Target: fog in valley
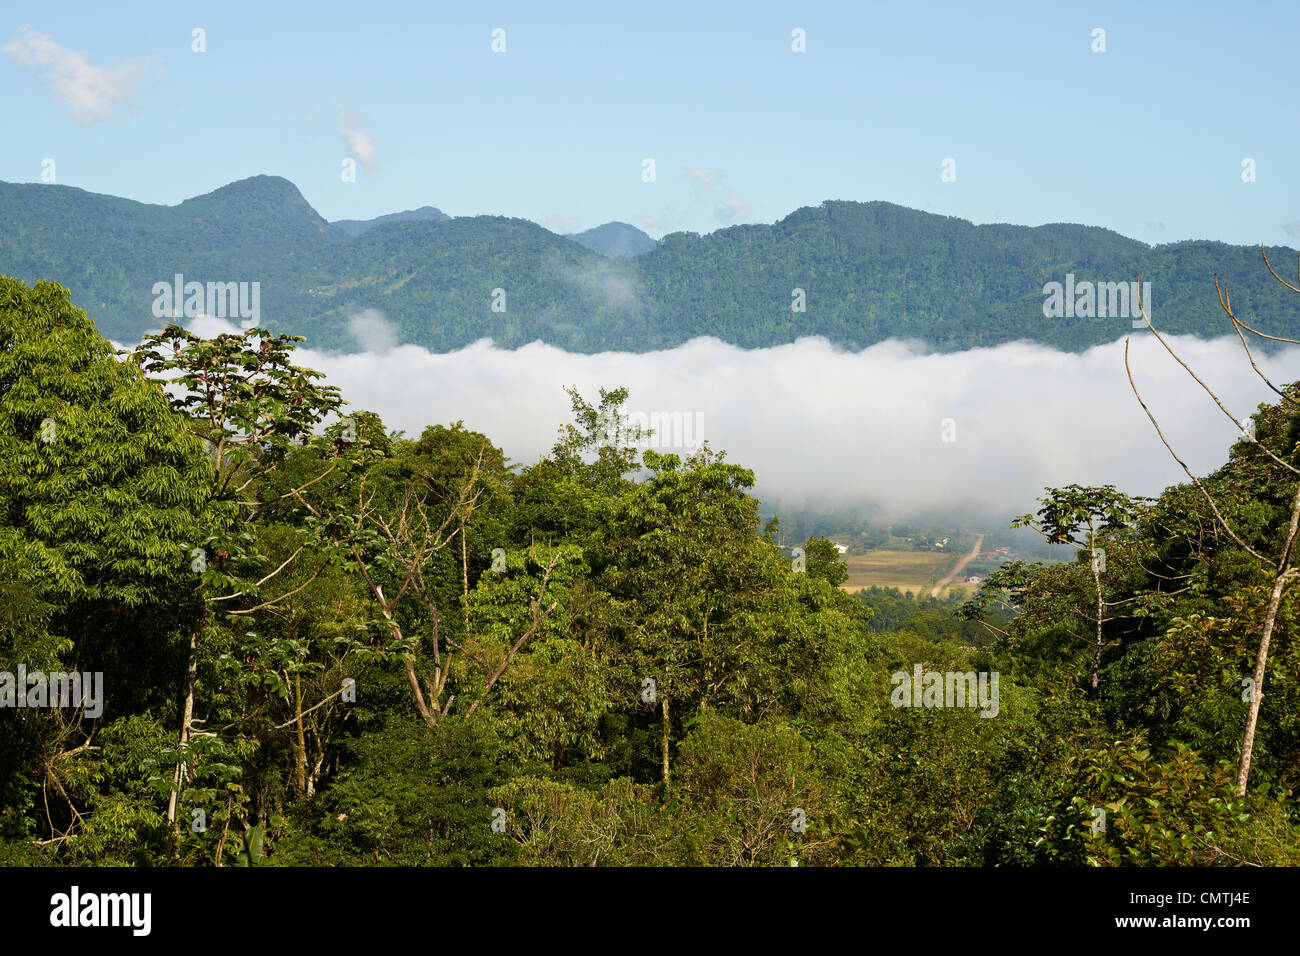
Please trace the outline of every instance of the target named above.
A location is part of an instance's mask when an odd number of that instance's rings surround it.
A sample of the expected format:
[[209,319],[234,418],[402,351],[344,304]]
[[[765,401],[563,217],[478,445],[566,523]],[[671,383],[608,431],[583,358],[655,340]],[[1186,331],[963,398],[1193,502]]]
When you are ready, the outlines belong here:
[[[637,422],[661,425],[651,447],[685,454],[701,440],[757,473],[756,492],[768,508],[863,509],[884,521],[949,514],[956,520],[1000,523],[1007,514],[1030,511],[1045,485],[1110,483],[1131,494],[1153,495],[1186,477],[1163,446],[1129,386],[1124,367],[1124,339],[1074,355],[1027,342],[941,355],[914,343],[891,341],[854,353],[812,338],[777,347],[746,350],[706,337],[660,352],[575,354],[540,343],[505,351],[486,341],[444,355],[398,342],[384,315],[369,309],[351,322],[361,353],[342,354],[303,348],[300,362],[323,371],[355,408],[378,412],[388,426],[416,436],[426,425],[458,421],[485,434],[519,464],[530,464],[549,451],[558,428],[573,418],[565,386],[576,386],[594,405],[600,387],[630,389],[625,411]],[[1130,357],[1135,382],[1174,448],[1198,476],[1218,467],[1241,432],[1145,329],[1131,338]],[[1166,339],[1240,420],[1273,395],[1251,368],[1236,338],[1173,337]],[[1277,385],[1293,380],[1297,349],[1256,357],[1262,371]],[[190,326],[204,336],[237,330],[220,320],[199,317]]]

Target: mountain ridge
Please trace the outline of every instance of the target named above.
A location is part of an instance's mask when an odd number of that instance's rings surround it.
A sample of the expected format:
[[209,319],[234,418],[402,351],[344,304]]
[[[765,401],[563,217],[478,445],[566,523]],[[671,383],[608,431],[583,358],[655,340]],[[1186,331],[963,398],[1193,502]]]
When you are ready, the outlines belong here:
[[408,221],[427,221],[440,222],[453,218],[435,207],[426,205],[414,209],[383,215],[366,220],[335,220],[330,224],[342,230],[355,239],[374,227],[391,222]]
[[[308,337],[311,345],[352,351],[349,318],[368,308],[387,315],[402,341],[445,352],[487,337],[508,348],[538,340],[577,352],[666,349],[706,334],[745,348],[772,346],[819,334],[841,347],[862,348],[890,338],[916,338],[943,352],[1024,339],[1075,352],[1129,332],[1123,318],[1046,319],[1044,284],[1066,280],[1125,283],[1141,277],[1153,283],[1152,316],[1163,332],[1220,335],[1228,331],[1213,289],[1214,274],[1228,282],[1243,318],[1261,317],[1273,334],[1300,338],[1300,308],[1265,270],[1257,248],[1193,239],[1153,246],[1103,227],[1064,223],[1031,226],[976,223],[885,202],[833,200],[797,209],[772,224],[743,224],[705,233],[674,231],[638,255],[607,256],[528,220],[498,216],[447,217],[431,206],[357,223],[369,224],[355,237],[319,215],[293,183],[280,177],[256,175],[171,206],[151,205],[67,186],[0,183],[0,274],[63,282],[109,338],[128,342],[158,324],[151,289],[179,274],[199,282],[260,282],[261,324]],[[1297,251],[1279,246],[1270,256],[1278,264]]]

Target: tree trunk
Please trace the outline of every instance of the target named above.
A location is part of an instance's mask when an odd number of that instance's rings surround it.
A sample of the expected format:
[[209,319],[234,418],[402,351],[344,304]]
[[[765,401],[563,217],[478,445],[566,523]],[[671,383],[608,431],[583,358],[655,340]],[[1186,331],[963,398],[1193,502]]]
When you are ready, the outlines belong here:
[[414,661],[408,657],[404,663],[408,680],[413,692],[418,711],[428,726],[433,727],[436,723],[436,718],[427,705],[417,677]]
[[1263,694],[1263,687],[1268,649],[1275,621],[1277,609],[1286,578],[1280,575],[1275,581],[1256,658],[1253,676],[1253,686],[1244,733],[1236,781],[1236,796],[1245,796],[1252,755],[1258,715]]
[[462,601],[464,629],[462,639],[467,638],[469,634],[468,607],[468,580],[466,534],[465,525],[461,526],[462,554],[462,580],[463,584]]
[[1290,570],[1289,566],[1300,527],[1300,485],[1298,485],[1291,512],[1288,534],[1280,559],[1266,615],[1260,643],[1258,647],[1253,675],[1254,684],[1245,727],[1236,782],[1236,796],[1245,796],[1252,755],[1258,715],[1263,694],[1263,687],[1269,646],[1283,592],[1288,581],[1300,572]]
[[223,825],[221,834],[218,843],[214,859],[214,867],[223,867],[223,853],[230,822],[230,817],[233,807],[233,794],[228,798],[227,811],[227,817]]
[[300,683],[300,675],[295,674],[294,678],[295,698],[295,716],[296,732],[295,765],[298,791],[302,795],[308,795],[307,772],[307,759],[302,707],[302,695]]
[[1100,588],[1100,582],[1098,579],[1097,583],[1098,591],[1095,648],[1091,676],[1091,689],[1095,692],[1099,686],[1099,674],[1102,651],[1104,646],[1103,629],[1103,607]]
[[[436,714],[430,710],[421,689],[413,658],[408,652],[404,661],[405,671],[414,696],[417,709],[425,723],[431,727],[436,725]],[[386,621],[393,629],[393,634],[400,643],[403,639],[403,635],[400,627],[394,619],[392,608],[383,596],[381,587],[371,582],[367,573],[366,578],[368,584],[379,601],[381,612]],[[438,648],[437,619],[435,616],[433,624],[435,667],[441,672],[441,664]],[[360,558],[354,547],[353,552],[360,564]],[[438,707],[436,698],[433,706]],[[364,574],[364,565],[360,565]]]
[[668,698],[664,695],[661,699],[662,729],[662,776],[666,795],[671,783],[669,746],[670,740],[670,719]]
[[1091,687],[1094,692],[1099,688],[1099,672],[1104,641],[1103,634],[1103,625],[1104,611],[1101,578],[1096,545],[1093,518],[1089,516],[1089,534],[1091,553],[1091,565],[1096,593],[1096,644],[1091,675]]
[[[179,745],[182,749],[190,737],[193,712],[197,667],[197,630],[191,636],[185,683],[185,695],[179,739]],[[173,787],[169,798],[168,823],[175,825],[178,794],[186,769],[186,764],[182,759],[177,765],[174,775]]]

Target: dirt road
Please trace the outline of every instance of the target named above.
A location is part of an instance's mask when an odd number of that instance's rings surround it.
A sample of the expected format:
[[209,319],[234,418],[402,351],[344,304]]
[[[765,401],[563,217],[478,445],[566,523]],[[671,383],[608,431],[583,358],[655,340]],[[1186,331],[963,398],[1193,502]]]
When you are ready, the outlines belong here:
[[930,592],[930,597],[939,597],[942,591],[949,586],[968,564],[972,560],[979,554],[985,535],[980,533],[970,553],[961,559],[957,564]]

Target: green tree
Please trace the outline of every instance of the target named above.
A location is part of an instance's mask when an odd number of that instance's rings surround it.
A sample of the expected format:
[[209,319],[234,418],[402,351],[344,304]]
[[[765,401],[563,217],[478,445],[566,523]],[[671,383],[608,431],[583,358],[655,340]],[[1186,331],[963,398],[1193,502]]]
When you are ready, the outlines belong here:
[[[188,550],[222,520],[207,493],[213,471],[198,440],[188,434],[186,418],[172,411],[161,388],[132,365],[115,360],[112,348],[58,284],[38,282],[32,288],[6,276],[0,281],[0,566],[20,569],[3,585],[7,595],[0,616],[0,658],[10,668],[17,663],[106,674],[103,725],[159,703],[150,693],[174,658],[173,634],[197,625],[201,607],[187,595]],[[92,724],[81,709],[69,724],[57,708],[38,717],[26,712],[16,717],[15,728],[25,739],[27,774],[23,788],[48,786],[68,802],[64,812],[70,824],[80,816],[53,768],[69,767],[62,755],[89,756]]]
[[[213,462],[206,503],[224,519],[210,526],[191,551],[195,595],[205,610],[204,625],[210,613],[230,617],[247,616],[289,597],[288,590],[269,598],[263,592],[310,544],[307,534],[288,560],[276,566],[254,549],[255,535],[247,526],[263,507],[292,498],[302,503],[302,488],[292,489],[269,503],[258,499],[259,480],[280,467],[295,446],[311,438],[314,428],[342,405],[338,389],[318,383],[323,373],[293,365],[292,354],[301,337],[272,334],[258,327],[207,339],[172,324],[145,338],[130,358],[140,368],[176,386],[171,405],[188,418],[191,433],[202,440]],[[183,686],[176,768],[170,790],[168,820],[175,825],[179,795],[189,772],[183,755],[196,737],[194,709],[202,627],[193,628]],[[337,457],[313,482],[347,461]]]
[[[1043,535],[1050,543],[1087,545],[1094,602],[1089,622],[1093,629],[1090,685],[1095,692],[1099,686],[1103,651],[1120,643],[1116,639],[1107,639],[1107,625],[1116,619],[1112,613],[1119,605],[1129,603],[1131,599],[1112,600],[1104,579],[1109,565],[1113,576],[1118,552],[1108,556],[1103,535],[1115,537],[1140,517],[1148,499],[1135,498],[1117,491],[1114,486],[1088,487],[1069,485],[1062,488],[1049,488],[1046,495],[1038,500],[1043,504],[1036,517],[1025,514],[1013,520],[1010,527],[1029,527]],[[1078,536],[1086,529],[1086,538],[1081,541]]]
[[[1125,366],[1133,393],[1154,426],[1161,441],[1201,493],[1217,525],[1236,546],[1251,557],[1269,580],[1269,598],[1263,613],[1250,688],[1250,698],[1246,716],[1236,778],[1236,794],[1243,797],[1246,792],[1268,664],[1269,651],[1286,591],[1295,579],[1300,578],[1300,567],[1293,566],[1300,534],[1300,469],[1295,460],[1300,447],[1294,415],[1280,415],[1282,427],[1271,436],[1275,441],[1257,438],[1170,346],[1167,340],[1157,331],[1144,310],[1143,317],[1153,336],[1203,389],[1224,415],[1243,431],[1251,447],[1249,457],[1255,466],[1278,470],[1270,489],[1278,519],[1262,541],[1248,527],[1237,528],[1223,510],[1235,511],[1240,487],[1217,488],[1215,493],[1189,470],[1169,443],[1134,382],[1125,344]],[[1266,345],[1274,342],[1300,344],[1300,340],[1268,335],[1244,323],[1234,312],[1225,286],[1221,287],[1216,274],[1215,283],[1221,307],[1241,341],[1247,359],[1259,378],[1293,410],[1300,406],[1300,397],[1294,384],[1282,390],[1259,370],[1245,333],[1249,333]],[[1287,282],[1274,271],[1261,244],[1260,251],[1268,271],[1280,285],[1300,295],[1300,285]],[[1300,284],[1300,264],[1298,260],[1296,281]]]
[[848,579],[848,570],[834,542],[824,537],[814,536],[808,539],[804,546],[807,565],[806,573],[813,577],[827,581],[832,587],[838,587]]

